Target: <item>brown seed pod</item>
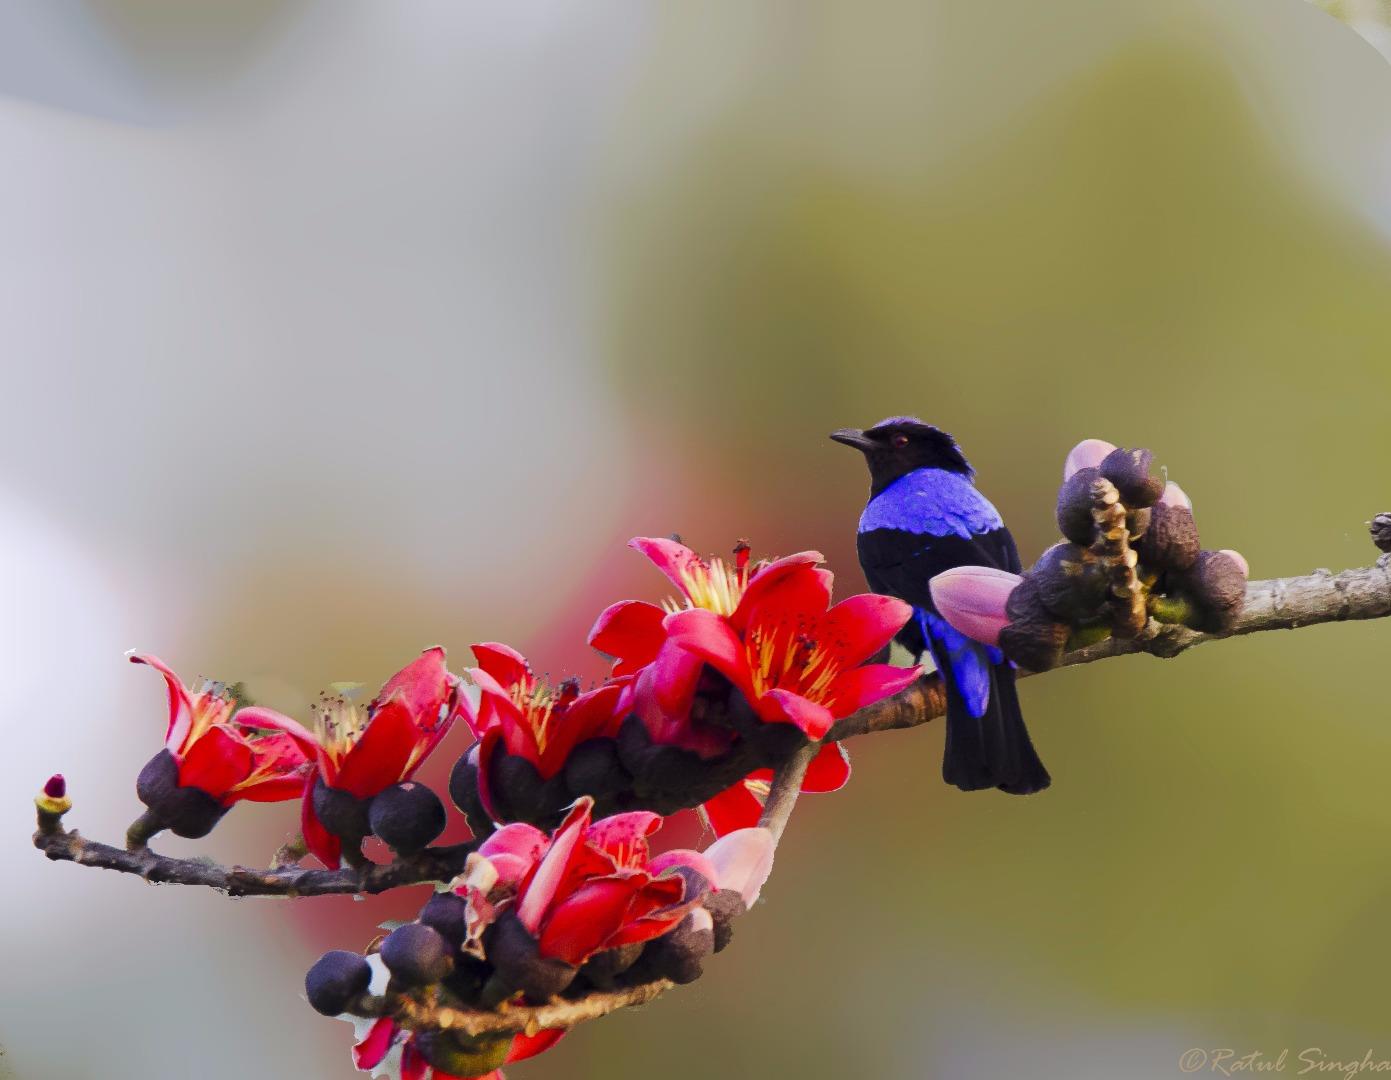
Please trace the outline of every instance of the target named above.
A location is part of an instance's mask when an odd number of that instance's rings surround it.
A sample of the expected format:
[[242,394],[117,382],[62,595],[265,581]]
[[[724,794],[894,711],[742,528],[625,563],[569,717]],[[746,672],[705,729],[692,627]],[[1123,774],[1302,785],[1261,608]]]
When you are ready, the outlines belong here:
[[1141,561],[1146,567],[1156,570],[1187,570],[1197,562],[1200,548],[1199,536],[1190,508],[1180,504],[1159,503],[1152,508],[1150,527],[1134,546]]
[[1099,470],[1093,467],[1081,468],[1064,481],[1059,490],[1056,508],[1056,518],[1060,533],[1068,540],[1085,546],[1091,542],[1094,526],[1092,514],[1092,485],[1100,476]]
[[1222,632],[1232,629],[1243,610],[1246,587],[1246,575],[1240,563],[1224,552],[1216,551],[1200,551],[1195,565],[1178,577],[1178,590],[1193,603],[1198,613],[1197,629],[1209,632]]
[[1087,549],[1075,543],[1059,543],[1045,551],[1026,576],[1035,586],[1043,606],[1051,616],[1073,625],[1094,616],[1106,602],[1108,585],[1104,569],[1093,559],[1088,557]]
[[1370,532],[1374,544],[1381,551],[1391,553],[1391,513],[1378,513],[1370,523]]
[[1004,653],[1018,664],[1033,671],[1044,671],[1056,666],[1061,659],[1069,632],[1068,625],[1055,620],[1043,604],[1037,585],[1026,577],[1011,594],[1006,604],[1006,613],[1011,622],[1000,631],[999,644]]
[[1100,475],[1114,484],[1127,508],[1132,510],[1151,506],[1158,501],[1164,490],[1164,480],[1150,474],[1154,454],[1146,449],[1129,449],[1119,448],[1104,458],[1099,468]]

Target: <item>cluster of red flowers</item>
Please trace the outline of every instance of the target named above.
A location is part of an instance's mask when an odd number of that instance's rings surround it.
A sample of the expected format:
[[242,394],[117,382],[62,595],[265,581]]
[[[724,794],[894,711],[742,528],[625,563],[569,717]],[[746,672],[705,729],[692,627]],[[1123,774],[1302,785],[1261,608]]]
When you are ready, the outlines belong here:
[[[703,559],[675,540],[639,538],[630,543],[666,574],[678,592],[662,604],[622,601],[600,614],[588,642],[615,661],[606,682],[584,692],[573,680],[550,686],[512,648],[494,643],[473,645],[477,665],[457,677],[446,670],[444,650],[432,648],[392,677],[366,706],[341,693],[322,697],[308,728],[270,709],[244,704],[221,683],[189,689],[158,659],[132,656],[164,674],[171,708],[165,748],[143,769],[138,787],[152,827],[200,837],[237,801],[301,798],[305,846],[328,867],[363,863],[362,840],[375,834],[402,856],[424,849],[445,827],[444,805],[412,776],[460,716],[476,738],[451,775],[450,793],[480,841],[460,879],[382,945],[381,962],[399,986],[436,986],[464,1006],[489,1008],[516,997],[544,1001],[575,984],[609,987],[664,977],[683,982],[699,974],[700,959],[728,938],[728,920],[754,899],[772,863],[772,835],[756,826],[773,768],[799,747],[824,740],[836,721],[911,684],[919,670],[871,662],[909,618],[910,606],[889,596],[861,595],[831,605],[832,577],[815,551],[755,564],[742,543],[731,561]],[[475,1041],[402,1031],[386,1019],[366,1030],[355,1055],[360,1067],[375,1071],[390,1054],[406,1078],[476,1076],[547,1048],[559,1034]],[[371,982],[365,958],[334,952],[310,973],[310,1000],[321,1012],[342,1013]],[[650,854],[647,839],[667,813],[697,805],[720,839],[708,850]],[[849,779],[849,759],[837,743],[823,743],[802,784],[805,791],[834,791]]]

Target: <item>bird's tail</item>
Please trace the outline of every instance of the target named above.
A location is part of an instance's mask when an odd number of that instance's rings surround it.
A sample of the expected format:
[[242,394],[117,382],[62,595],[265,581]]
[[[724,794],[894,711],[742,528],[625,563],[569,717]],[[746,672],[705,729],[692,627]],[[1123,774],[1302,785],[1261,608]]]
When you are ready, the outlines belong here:
[[1012,794],[1032,794],[1047,788],[1051,780],[1033,745],[1022,715],[1015,686],[1015,672],[1007,661],[991,665],[989,698],[982,716],[973,716],[948,670],[944,675],[948,691],[948,705],[943,771],[943,779],[963,790],[976,790],[995,787]]

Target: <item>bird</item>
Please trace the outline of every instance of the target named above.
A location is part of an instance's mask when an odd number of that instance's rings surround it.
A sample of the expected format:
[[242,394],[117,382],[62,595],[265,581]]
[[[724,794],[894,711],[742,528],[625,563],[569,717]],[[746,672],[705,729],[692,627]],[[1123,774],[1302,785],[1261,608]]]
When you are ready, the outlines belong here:
[[942,771],[944,781],[966,791],[996,788],[1011,794],[1032,794],[1048,788],[1051,778],[1035,750],[1023,718],[1016,690],[1014,666],[997,647],[972,641],[954,628],[936,611],[928,584],[935,575],[957,566],[985,566],[1020,574],[1021,564],[1015,542],[994,505],[975,486],[973,469],[951,435],[913,416],[894,416],[866,429],[844,428],[831,433],[830,439],[862,451],[870,472],[870,496],[858,523],[857,546],[860,563],[871,590],[908,601],[915,611],[896,638],[919,660],[928,653],[942,678],[947,694],[946,734]]

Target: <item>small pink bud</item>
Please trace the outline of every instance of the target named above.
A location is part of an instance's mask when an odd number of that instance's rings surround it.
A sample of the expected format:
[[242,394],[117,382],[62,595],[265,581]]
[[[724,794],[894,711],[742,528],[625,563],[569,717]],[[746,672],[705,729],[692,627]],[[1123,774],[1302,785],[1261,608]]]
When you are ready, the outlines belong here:
[[1237,564],[1241,571],[1243,576],[1249,580],[1249,565],[1246,559],[1238,551],[1231,549],[1221,549],[1220,553],[1225,555]]
[[66,796],[66,783],[62,774],[54,774],[45,784],[43,790],[44,795],[53,799],[60,799]]
[[1005,610],[1008,598],[1023,579],[1018,575],[985,566],[962,566],[945,571],[931,579],[929,586],[932,599],[940,614],[957,630],[973,640],[990,645],[997,645],[1001,630],[1011,622]]
[[1192,511],[1192,502],[1180,486],[1173,482],[1167,482],[1159,500],[1159,504],[1170,506],[1182,506]]
[[747,907],[752,907],[771,872],[776,844],[770,830],[759,827],[734,830],[713,844],[703,853],[716,870],[718,880],[713,883],[720,890],[728,889],[740,892]]
[[1098,466],[1110,453],[1116,449],[1115,445],[1101,439],[1086,439],[1079,443],[1070,451],[1065,460],[1063,475],[1065,481],[1080,469]]

